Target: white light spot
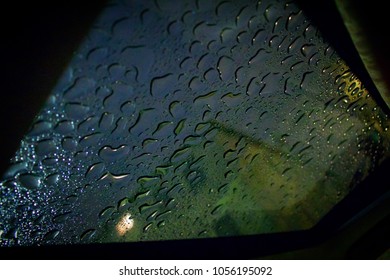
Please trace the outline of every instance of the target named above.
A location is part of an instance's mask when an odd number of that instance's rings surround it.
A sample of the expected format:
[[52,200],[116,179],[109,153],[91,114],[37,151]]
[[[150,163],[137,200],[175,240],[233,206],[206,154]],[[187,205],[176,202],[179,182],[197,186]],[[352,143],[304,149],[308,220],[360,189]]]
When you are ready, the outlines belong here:
[[119,236],[123,236],[129,231],[133,228],[134,224],[134,219],[132,218],[130,213],[125,213],[120,219],[115,228],[116,228],[116,230],[119,235]]

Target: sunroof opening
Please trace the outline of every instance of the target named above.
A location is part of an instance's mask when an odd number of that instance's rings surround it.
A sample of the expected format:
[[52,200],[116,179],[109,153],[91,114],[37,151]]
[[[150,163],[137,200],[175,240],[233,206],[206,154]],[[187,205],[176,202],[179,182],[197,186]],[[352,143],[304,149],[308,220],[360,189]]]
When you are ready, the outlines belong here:
[[23,139],[0,186],[0,241],[2,246],[61,244],[129,242],[152,240],[168,240],[247,235],[293,231],[311,228],[383,162],[389,155],[389,117],[372,97],[359,79],[321,34],[317,28],[293,1],[200,1],[112,1],[104,10],[58,82],[46,104]]

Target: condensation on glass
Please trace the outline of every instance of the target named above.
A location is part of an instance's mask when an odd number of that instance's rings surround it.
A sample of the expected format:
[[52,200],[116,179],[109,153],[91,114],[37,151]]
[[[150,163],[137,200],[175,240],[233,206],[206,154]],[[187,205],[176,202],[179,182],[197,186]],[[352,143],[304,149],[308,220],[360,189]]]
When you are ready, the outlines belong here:
[[58,244],[178,239],[243,235],[308,229],[314,225],[389,155],[389,118],[374,101],[359,80],[294,3],[282,1],[113,1],[104,11],[64,73],[45,106],[22,141],[0,186],[0,238],[2,246],[41,244]]

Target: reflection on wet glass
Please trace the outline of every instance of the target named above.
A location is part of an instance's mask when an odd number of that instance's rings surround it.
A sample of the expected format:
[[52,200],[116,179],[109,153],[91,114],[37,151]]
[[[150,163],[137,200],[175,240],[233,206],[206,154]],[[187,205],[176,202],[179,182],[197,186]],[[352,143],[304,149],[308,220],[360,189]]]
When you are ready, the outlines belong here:
[[296,230],[310,228],[388,156],[389,146],[388,117],[374,101],[359,80],[294,3],[282,1],[155,1],[116,1],[107,7],[61,78],[44,108],[23,140],[0,186],[0,239],[3,246],[15,245],[179,239],[253,234]]

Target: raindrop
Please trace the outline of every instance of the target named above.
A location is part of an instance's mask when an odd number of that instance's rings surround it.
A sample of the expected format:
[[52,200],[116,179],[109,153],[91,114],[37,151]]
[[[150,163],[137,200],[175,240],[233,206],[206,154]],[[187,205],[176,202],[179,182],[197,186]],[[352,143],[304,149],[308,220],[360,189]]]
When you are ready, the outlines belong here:
[[170,93],[172,87],[175,83],[174,75],[171,73],[169,73],[162,76],[155,77],[151,80],[150,85],[150,95],[156,97],[164,97],[169,93]]
[[222,1],[216,6],[215,10],[215,14],[217,17],[223,14],[230,14],[230,12],[232,8],[232,3],[231,5],[230,1]]
[[35,174],[27,173],[26,174],[22,174],[19,176],[19,180],[22,186],[28,189],[39,189],[41,186],[42,181],[41,177]]
[[[158,201],[156,202],[151,204],[145,203],[147,204],[141,204],[143,205],[139,206],[139,210],[140,214],[145,214],[145,213],[150,211],[150,210],[155,208],[156,207],[160,206],[162,203],[162,201]],[[157,220],[157,217],[156,218]]]
[[165,130],[173,125],[173,122],[169,121],[165,121],[158,123],[158,124],[155,130],[152,134],[154,135],[155,134],[162,133],[162,134],[166,134],[168,132],[163,133]]
[[141,176],[143,177],[139,177],[137,180],[137,183],[141,184],[141,185],[149,182],[154,181],[159,179],[159,177],[155,176]]
[[165,217],[173,212],[171,210],[167,210],[157,215],[155,219],[158,220],[164,218],[162,219],[167,218]]
[[302,12],[300,11],[296,13],[291,13],[288,17],[287,21],[286,22],[286,30],[291,31],[293,31],[297,29],[302,22],[301,16]]
[[304,72],[302,76],[302,79],[300,83],[300,87],[301,89],[304,88],[304,89],[307,88],[306,84],[307,84],[309,80],[310,79],[306,77],[313,73],[313,71],[307,71],[309,72]]
[[234,107],[239,106],[243,102],[242,98],[241,93],[233,94],[235,93],[230,92],[225,94],[221,97],[221,99],[224,104],[230,107]]
[[58,183],[60,178],[60,174],[56,173],[52,174],[51,174],[46,177],[44,181],[45,185],[49,185],[50,186],[56,185]]
[[100,140],[103,136],[104,135],[100,132],[96,132],[84,136],[80,139],[79,144],[83,147],[93,146],[98,144]]
[[167,26],[167,31],[169,35],[175,35],[175,36],[179,35],[182,31],[182,27],[179,21],[175,20],[173,21],[171,21]]
[[180,120],[175,129],[174,128],[174,133],[176,136],[183,130],[185,123],[186,119],[182,119],[184,120]]
[[78,141],[70,137],[65,137],[62,141],[62,148],[66,151],[68,151],[72,152],[76,151],[78,143]]
[[210,81],[215,81],[219,79],[220,79],[220,75],[218,71],[215,69],[211,67],[212,68],[209,68],[204,72],[203,77],[205,80]]
[[114,81],[118,81],[122,79],[123,79],[124,76],[126,71],[126,68],[118,63],[114,63],[110,65],[109,65],[107,69],[109,73],[112,80]]
[[183,143],[185,144],[183,145],[200,145],[203,141],[202,137],[198,136],[197,136],[190,135],[185,138],[184,139]]
[[304,44],[301,48],[301,53],[306,57],[310,57],[316,53],[316,48],[314,44]]
[[16,176],[19,173],[26,172],[28,168],[27,162],[16,162],[12,164],[5,173],[4,176],[5,180],[7,178],[9,178]]
[[142,200],[148,197],[151,191],[152,190],[148,190],[146,191],[140,192],[135,195],[135,200]]
[[88,168],[86,172],[85,177],[89,179],[93,179],[96,180],[101,177],[105,169],[105,167],[103,163],[99,162],[94,164],[93,164],[90,166]]
[[57,238],[60,232],[61,231],[54,229],[56,230],[52,230],[45,234],[45,235],[43,239],[46,241],[51,241]]
[[95,235],[96,234],[96,230],[94,229],[87,229],[89,230],[85,230],[80,236],[80,240],[83,241],[90,242]]
[[271,52],[267,51],[263,48],[261,48],[249,59],[248,64],[250,65],[255,64],[259,64],[259,63],[263,64],[266,63],[270,56]]
[[110,146],[105,146],[99,150],[99,156],[104,160],[109,162],[113,162],[124,158],[127,157],[130,151],[130,148],[126,145],[122,145],[114,148]]
[[220,33],[220,39],[221,43],[229,42],[233,37],[234,31],[233,29],[229,27],[226,27],[222,29]]
[[71,214],[70,210],[69,212],[66,212],[62,214],[57,215],[54,217],[53,218],[53,222],[56,223],[63,223],[68,219],[70,214]]
[[81,121],[77,127],[79,132],[83,134],[90,133],[94,131],[98,122],[98,117],[94,116],[90,116],[92,117],[87,117],[85,120]]
[[200,95],[195,98],[194,97],[193,103],[196,103],[204,100],[208,100],[208,99],[213,97],[216,93],[216,91],[212,91],[205,94],[201,95]]
[[48,132],[52,129],[52,123],[47,121],[39,121],[34,123],[31,129],[28,133],[29,136],[36,136],[41,135]]
[[163,228],[166,224],[166,223],[163,219],[161,222],[160,220],[157,224],[158,229],[159,228]]
[[[98,47],[91,49],[88,53],[86,57],[87,57],[87,61],[88,60],[98,63],[104,60],[108,55],[108,49],[104,47]],[[83,83],[87,83],[87,84],[89,83],[85,82]]]
[[193,91],[203,91],[204,87],[204,85],[201,80],[198,76],[193,77],[190,81],[189,80],[188,87]]
[[84,119],[89,111],[90,110],[88,106],[80,104],[81,103],[69,103],[65,105],[65,112],[69,118],[75,120],[79,120]]
[[145,149],[150,146],[152,146],[152,145],[157,143],[157,145],[159,141],[158,140],[158,139],[151,138],[147,138],[143,140],[142,145],[143,149]]
[[100,211],[98,216],[100,217],[98,218],[107,218],[115,211],[115,207],[111,206],[108,206],[106,207],[102,210]]
[[130,175],[127,173],[120,174],[116,174],[109,172],[107,172],[99,178],[99,181],[104,181],[115,182],[119,182],[124,179],[128,177]]
[[113,114],[108,112],[104,112],[101,117],[99,123],[99,127],[103,130],[107,130],[105,131],[111,130],[115,119]]
[[234,77],[235,66],[235,61],[231,57],[225,56],[221,56],[218,60],[217,64],[217,68],[219,72],[220,79],[225,81],[229,81],[233,79]]
[[127,205],[129,203],[129,199],[126,197],[118,201],[117,207],[118,209],[123,207]]
[[211,215],[217,215],[221,213],[222,207],[223,205],[221,204],[219,205],[218,205],[211,211]]
[[145,130],[145,128],[149,127],[149,123],[153,123],[157,120],[155,120],[154,108],[148,108],[140,111],[137,118],[131,126],[130,125],[129,132],[130,132],[137,135]]
[[134,91],[132,86],[122,83],[115,83],[112,87],[113,91],[112,94],[111,94],[104,99],[103,103],[105,110],[113,112],[118,111],[119,106],[118,105],[118,104],[122,104],[128,101],[133,99]]
[[268,35],[267,36],[267,31],[264,29],[261,29],[257,30],[252,39],[252,44],[258,43],[260,44],[266,41],[266,39]]
[[72,85],[66,90],[64,94],[66,99],[72,100],[76,100],[80,98],[93,92],[95,88],[96,82],[94,79],[85,77],[79,77],[81,78],[76,78],[76,79]]
[[294,53],[298,50],[300,45],[302,45],[301,43],[302,41],[300,36],[299,36],[295,38],[294,38],[287,48],[287,53]]
[[303,119],[306,114],[307,113],[302,113],[297,119],[295,123],[296,125]]
[[58,123],[57,124],[54,129],[55,129],[56,132],[61,134],[66,135],[70,133],[75,130],[74,122],[72,121],[67,120],[63,120]]
[[189,147],[183,147],[176,150],[175,150],[170,159],[171,162],[178,162],[182,160],[187,157],[190,151],[191,151]]
[[[137,72],[136,79],[138,82],[145,83],[150,79],[150,71],[155,62],[155,55],[153,50],[148,48],[143,45],[128,45],[122,49],[121,54],[119,60],[124,65],[132,65]],[[136,24],[132,26],[137,26]]]
[[38,142],[35,150],[37,155],[39,156],[43,156],[48,155],[54,153],[57,149],[57,147],[55,143],[52,139],[46,139]]
[[143,232],[145,233],[152,227],[153,223],[148,223],[145,227],[144,225]]

